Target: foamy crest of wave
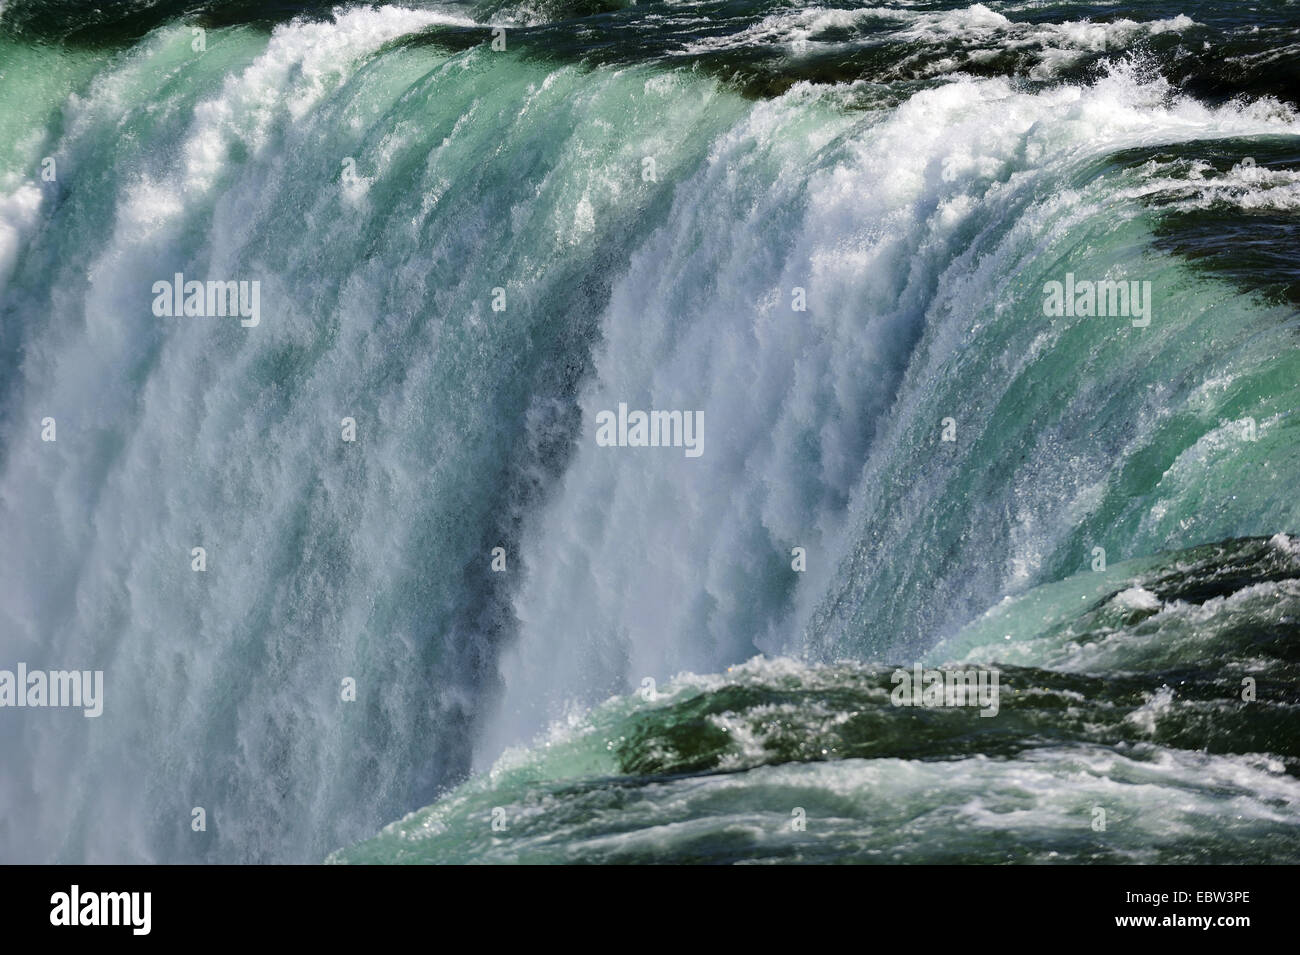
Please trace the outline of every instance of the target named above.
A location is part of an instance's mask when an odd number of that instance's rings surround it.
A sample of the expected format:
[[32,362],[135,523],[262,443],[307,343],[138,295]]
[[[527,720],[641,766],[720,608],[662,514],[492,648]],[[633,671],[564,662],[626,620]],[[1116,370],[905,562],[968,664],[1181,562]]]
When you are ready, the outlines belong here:
[[1204,160],[1182,160],[1172,163],[1162,163],[1152,160],[1143,170],[1143,182],[1122,191],[1126,197],[1156,198],[1167,202],[1169,208],[1181,210],[1205,209],[1228,206],[1247,211],[1270,211],[1291,212],[1300,210],[1300,171],[1292,169],[1273,169],[1258,165],[1252,160],[1244,160],[1234,165],[1226,172],[1220,172]]
[[[1150,21],[1136,21],[1124,18],[1109,22],[1075,21],[1042,24],[1017,22],[979,2],[970,7],[951,11],[925,12],[883,7],[868,7],[850,10],[814,7],[773,14],[737,34],[694,41],[682,48],[686,55],[765,45],[784,46],[796,51],[819,46],[829,48],[886,42],[923,42],[931,44],[954,44],[953,54],[965,53],[975,59],[985,59],[1002,51],[1021,51],[1037,54],[1041,60],[1032,73],[1045,77],[1091,53],[1126,50],[1144,37],[1184,31],[1199,25],[1186,14]],[[960,58],[951,56],[922,65],[924,73],[944,73],[960,66]],[[854,39],[826,38],[828,31],[857,33]]]

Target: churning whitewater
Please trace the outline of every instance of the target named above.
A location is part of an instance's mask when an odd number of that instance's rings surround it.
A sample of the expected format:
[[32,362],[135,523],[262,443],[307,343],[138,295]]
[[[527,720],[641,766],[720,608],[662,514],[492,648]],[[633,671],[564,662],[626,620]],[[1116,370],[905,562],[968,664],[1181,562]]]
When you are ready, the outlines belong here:
[[[11,862],[1300,862],[1300,622],[1300,8],[1293,3],[884,2],[736,0],[262,5],[234,0],[134,0],[118,4],[0,0],[0,670],[102,672],[97,719],[74,707],[0,706],[0,860]],[[896,705],[899,671],[998,678],[997,710]],[[638,444],[635,413],[660,431]]]

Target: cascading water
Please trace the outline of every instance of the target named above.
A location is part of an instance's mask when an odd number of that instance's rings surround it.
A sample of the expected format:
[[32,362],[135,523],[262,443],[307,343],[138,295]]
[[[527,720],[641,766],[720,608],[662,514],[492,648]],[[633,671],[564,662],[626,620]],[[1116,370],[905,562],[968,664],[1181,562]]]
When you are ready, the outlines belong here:
[[[1294,10],[1266,2],[1249,17],[1153,2],[1110,11],[1075,5],[912,3],[869,8],[720,3],[580,6],[134,4],[120,11],[15,0],[0,4],[0,665],[104,670],[105,713],[0,710],[0,858],[9,861],[317,861],[425,804],[434,804],[333,860],[943,859],[1046,858],[1231,861],[1236,840],[1271,840],[1280,859],[1300,858],[1295,699],[1297,475],[1296,229],[1300,190]],[[1007,665],[1005,713],[972,738],[888,705],[890,669],[917,661]],[[597,445],[597,415],[620,406],[699,413],[703,453]],[[261,283],[261,319],[155,315],[153,287],[176,276]],[[1044,286],[1067,278],[1150,282],[1151,318],[1044,315]],[[1106,799],[1133,818],[1175,789],[1188,799],[1102,847],[1087,841],[1087,809]],[[780,828],[794,805],[839,821],[816,845]],[[1237,713],[1243,677],[1260,680],[1256,709]],[[900,849],[885,836],[904,829],[931,849]],[[485,841],[500,806],[514,826]]]

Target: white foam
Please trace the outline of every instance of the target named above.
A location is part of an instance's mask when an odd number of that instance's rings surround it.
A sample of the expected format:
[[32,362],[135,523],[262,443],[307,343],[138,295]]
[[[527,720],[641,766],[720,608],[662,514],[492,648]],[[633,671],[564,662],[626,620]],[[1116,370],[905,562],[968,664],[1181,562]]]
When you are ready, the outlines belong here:
[[1113,602],[1125,608],[1137,610],[1158,610],[1162,605],[1160,599],[1154,594],[1139,585],[1120,592],[1113,598]]
[[[1059,23],[1020,23],[980,2],[969,7],[944,11],[916,11],[887,7],[868,7],[848,10],[814,7],[774,13],[738,33],[695,40],[684,45],[682,52],[689,55],[775,44],[797,52],[810,47],[836,48],[861,43],[960,43],[963,54],[976,61],[986,60],[1005,50],[1033,53],[1040,60],[1030,73],[1048,78],[1087,54],[1126,51],[1142,38],[1187,30],[1199,25],[1185,14],[1146,22],[1122,18],[1110,22],[1070,21]],[[924,70],[931,75],[947,74],[960,66],[962,60],[950,57],[927,63]],[[859,40],[818,40],[826,31],[871,30]]]
[[220,95],[196,106],[194,130],[185,148],[185,189],[207,190],[225,165],[230,142],[238,138],[255,153],[266,145],[268,130],[285,110],[295,120],[300,120],[367,55],[393,39],[435,25],[476,26],[471,18],[434,11],[387,6],[375,8],[340,9],[330,21],[316,22],[299,21],[276,27],[265,52],[248,68],[228,77]]
[[26,182],[19,185],[6,195],[0,195],[0,293],[4,290],[23,244],[25,234],[37,221],[42,203],[42,191],[34,182]]
[[1300,171],[1284,168],[1272,169],[1244,159],[1222,174],[1204,160],[1160,164],[1152,160],[1143,171],[1141,183],[1120,191],[1126,197],[1159,198],[1164,201],[1164,207],[1183,211],[1227,206],[1251,212],[1268,211],[1294,212],[1300,209]]

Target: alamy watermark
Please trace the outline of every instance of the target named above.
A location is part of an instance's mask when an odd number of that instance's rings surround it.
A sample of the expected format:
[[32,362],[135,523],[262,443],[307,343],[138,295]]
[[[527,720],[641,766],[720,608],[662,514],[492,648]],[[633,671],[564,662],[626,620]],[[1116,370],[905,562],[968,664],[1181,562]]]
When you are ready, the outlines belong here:
[[86,718],[100,717],[103,710],[103,671],[56,671],[28,670],[26,663],[19,662],[15,671],[0,668],[0,707],[81,707]]
[[627,404],[620,401],[617,412],[604,409],[596,414],[596,444],[602,447],[682,447],[686,457],[699,457],[703,452],[703,411],[628,411]]
[[1124,317],[1132,319],[1133,328],[1150,326],[1152,301],[1152,286],[1150,281],[1077,280],[1073,272],[1066,274],[1064,282],[1050,281],[1043,286],[1043,315],[1050,317]]
[[995,669],[924,669],[918,662],[911,671],[901,668],[894,671],[890,681],[896,685],[890,696],[894,706],[952,707],[961,706],[981,707],[980,717],[995,717],[999,710],[999,671]]
[[242,327],[251,328],[260,324],[260,281],[186,281],[182,273],[175,273],[173,281],[163,280],[155,282],[152,287],[154,298],[152,309],[156,317],[214,317],[239,316]]

